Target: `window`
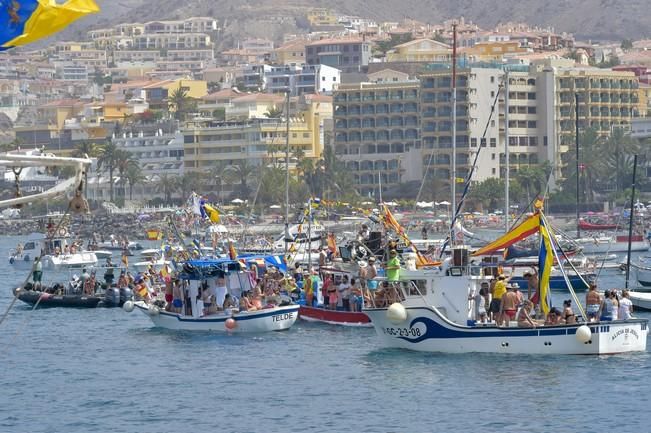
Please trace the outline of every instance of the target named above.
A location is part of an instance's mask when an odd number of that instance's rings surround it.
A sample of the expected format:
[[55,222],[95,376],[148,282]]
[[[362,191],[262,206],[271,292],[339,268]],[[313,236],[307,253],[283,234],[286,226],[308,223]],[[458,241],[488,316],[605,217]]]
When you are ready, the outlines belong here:
[[546,136],[544,136],[543,144],[544,146],[548,146],[548,137]]
[[297,133],[292,133],[292,138],[297,138]]
[[322,77],[322,81],[326,81],[326,77],[324,77],[326,76]]
[[530,100],[534,100],[536,99],[536,95],[535,92],[528,92],[527,95],[527,99]]
[[493,168],[491,169],[492,175],[496,175],[496,168]]
[[477,147],[477,138],[471,138],[471,142],[470,140],[471,147]]
[[490,82],[493,83],[495,82],[495,77],[493,76],[490,77]]
[[495,91],[491,91],[491,96],[490,94],[491,98],[493,98],[495,97]]
[[336,82],[336,77],[333,77],[333,80],[331,81]]
[[537,146],[537,137],[535,136],[530,136],[529,139],[529,146]]
[[490,147],[496,147],[497,143],[496,138],[490,138]]
[[537,126],[537,122],[535,121],[528,121],[527,123],[527,127],[530,128],[536,128]]
[[486,147],[487,143],[486,140],[486,138],[481,138],[481,147]]
[[527,107],[528,113],[529,114],[536,114],[537,111],[535,106],[533,107]]
[[495,120],[493,120],[495,119],[491,120],[491,127],[495,127]]
[[491,155],[491,160],[495,160],[496,159],[496,155],[497,154],[493,153]]

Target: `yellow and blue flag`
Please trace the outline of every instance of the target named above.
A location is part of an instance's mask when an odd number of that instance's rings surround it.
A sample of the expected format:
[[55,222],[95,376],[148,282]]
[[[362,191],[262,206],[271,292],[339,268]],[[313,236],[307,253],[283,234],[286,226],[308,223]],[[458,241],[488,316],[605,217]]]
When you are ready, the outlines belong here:
[[100,8],[93,0],[69,0],[62,4],[57,4],[56,0],[0,0],[0,51],[11,48],[28,44],[49,36],[63,29],[78,19],[86,15],[99,12]]
[[550,307],[549,297],[550,295],[550,279],[553,262],[554,260],[552,247],[554,249],[551,239],[550,234],[546,226],[543,218],[540,218],[540,232],[541,238],[539,256],[539,276],[540,304],[545,315],[549,313]]
[[209,219],[212,223],[219,223],[220,221],[220,215],[219,211],[210,205],[209,204],[205,204],[204,203],[203,208]]

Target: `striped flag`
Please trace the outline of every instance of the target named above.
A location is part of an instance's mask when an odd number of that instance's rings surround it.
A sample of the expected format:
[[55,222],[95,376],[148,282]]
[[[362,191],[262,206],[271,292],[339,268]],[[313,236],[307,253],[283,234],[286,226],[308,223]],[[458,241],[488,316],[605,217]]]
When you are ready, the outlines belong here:
[[541,224],[540,213],[534,213],[532,216],[525,220],[517,226],[501,237],[473,253],[473,256],[489,254],[497,250],[507,248],[517,242],[539,231]]
[[547,314],[550,309],[549,294],[550,296],[550,279],[552,267],[554,261],[553,254],[553,246],[549,232],[542,218],[540,220],[540,230],[541,238],[539,256],[539,278],[540,304],[544,313]]

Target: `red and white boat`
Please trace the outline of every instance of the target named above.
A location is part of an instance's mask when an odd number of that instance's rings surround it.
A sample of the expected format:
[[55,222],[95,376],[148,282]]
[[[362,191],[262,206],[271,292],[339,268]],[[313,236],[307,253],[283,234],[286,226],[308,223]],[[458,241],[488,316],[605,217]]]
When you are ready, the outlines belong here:
[[299,318],[307,321],[325,323],[329,324],[356,327],[370,327],[372,326],[370,318],[365,313],[361,312],[344,311],[332,310],[319,307],[314,307],[301,305],[299,309]]
[[578,225],[579,229],[587,231],[601,231],[614,230],[618,228],[617,224],[611,223],[601,223],[591,222],[587,220],[580,219]]

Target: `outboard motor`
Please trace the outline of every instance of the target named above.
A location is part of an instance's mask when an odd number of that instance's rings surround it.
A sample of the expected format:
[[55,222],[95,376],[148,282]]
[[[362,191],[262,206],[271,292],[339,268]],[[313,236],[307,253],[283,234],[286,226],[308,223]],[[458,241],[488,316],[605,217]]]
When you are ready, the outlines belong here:
[[106,307],[118,307],[120,304],[120,289],[113,287],[111,287],[106,290],[104,297],[104,303]]
[[119,289],[119,305],[122,306],[127,301],[133,301],[133,297],[134,298],[132,289],[127,287],[124,287]]

